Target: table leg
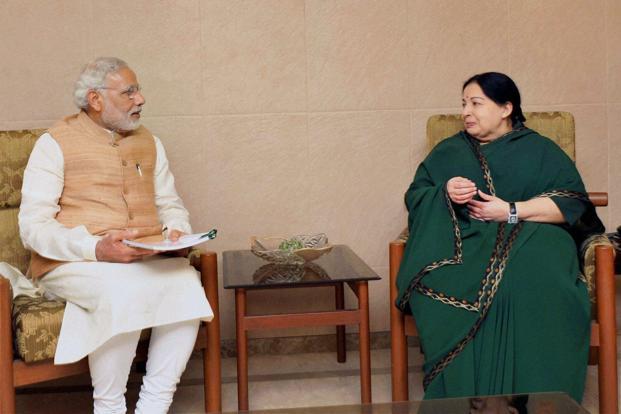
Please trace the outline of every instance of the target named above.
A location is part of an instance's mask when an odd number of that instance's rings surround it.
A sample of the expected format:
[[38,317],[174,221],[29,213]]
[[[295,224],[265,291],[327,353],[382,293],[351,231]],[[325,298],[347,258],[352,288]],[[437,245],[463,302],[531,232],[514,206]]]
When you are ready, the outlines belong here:
[[360,318],[359,335],[360,368],[361,400],[363,404],[368,404],[372,402],[371,385],[371,373],[370,350],[369,308],[368,291],[368,285],[366,281],[356,283],[357,284]]
[[244,324],[244,319],[246,315],[246,294],[245,289],[235,289],[236,315],[236,329],[237,351],[237,378],[238,400],[238,407],[239,411],[247,411],[249,406],[248,401],[248,366],[247,343],[247,336]]
[[[342,363],[346,362],[346,343],[345,334],[346,330],[345,325],[337,325],[336,328],[337,362]],[[335,296],[336,310],[341,310],[345,309],[344,296],[344,286],[342,282],[335,285]]]

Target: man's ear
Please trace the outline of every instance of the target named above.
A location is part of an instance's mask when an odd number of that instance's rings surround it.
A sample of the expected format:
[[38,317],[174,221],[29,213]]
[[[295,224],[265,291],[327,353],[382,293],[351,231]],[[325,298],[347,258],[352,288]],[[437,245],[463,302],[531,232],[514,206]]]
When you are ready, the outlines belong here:
[[98,112],[102,112],[103,110],[103,98],[101,94],[94,90],[90,90],[87,95],[87,100],[89,105],[94,111]]

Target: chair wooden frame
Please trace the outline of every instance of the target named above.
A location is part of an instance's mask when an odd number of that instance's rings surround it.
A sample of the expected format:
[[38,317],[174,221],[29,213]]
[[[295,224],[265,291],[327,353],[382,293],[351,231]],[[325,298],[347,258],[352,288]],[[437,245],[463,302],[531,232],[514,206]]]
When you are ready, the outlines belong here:
[[[12,323],[12,294],[8,280],[0,277],[0,414],[15,414],[15,390],[20,387],[46,381],[88,372],[88,363],[86,358],[75,363],[64,365],[54,365],[53,361],[49,360],[28,364],[21,360],[14,358]],[[194,265],[200,271],[203,287],[214,314],[214,319],[208,323],[202,323],[198,335],[195,349],[201,349],[203,353],[205,412],[221,412],[221,356],[218,287],[217,256],[215,252],[203,252]],[[146,343],[140,343],[136,359],[146,358]]]
[[[597,311],[591,326],[591,335],[589,365],[598,365],[599,408],[601,414],[609,414],[618,413],[618,394],[615,292],[614,249],[610,246],[597,246],[595,255],[596,275],[596,295]],[[392,241],[389,246],[390,303],[391,335],[391,367],[392,401],[408,401],[408,367],[407,336],[416,336],[417,332],[414,319],[411,315],[405,315],[394,305],[398,294],[396,284],[397,273],[403,256],[405,243],[401,241]],[[589,193],[589,197],[595,206],[607,206],[608,202],[607,193]]]

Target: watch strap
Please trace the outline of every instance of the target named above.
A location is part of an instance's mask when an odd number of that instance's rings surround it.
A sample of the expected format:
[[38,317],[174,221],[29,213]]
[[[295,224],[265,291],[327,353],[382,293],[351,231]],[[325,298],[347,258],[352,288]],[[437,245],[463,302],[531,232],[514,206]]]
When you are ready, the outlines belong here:
[[512,223],[514,224],[518,222],[518,216],[515,202],[510,202],[509,205],[509,210],[508,223]]

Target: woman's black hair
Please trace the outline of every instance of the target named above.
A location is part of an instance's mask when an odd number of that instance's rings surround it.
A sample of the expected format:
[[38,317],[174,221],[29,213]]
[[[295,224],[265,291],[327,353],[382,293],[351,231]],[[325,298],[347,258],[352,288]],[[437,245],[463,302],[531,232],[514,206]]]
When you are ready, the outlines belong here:
[[518,412],[520,414],[528,414],[528,410],[527,405],[529,397],[528,395],[516,395],[511,398],[510,405],[515,408]]
[[513,125],[526,121],[521,108],[521,99],[519,90],[513,80],[508,76],[502,73],[494,72],[487,72],[479,74],[473,76],[464,82],[462,92],[470,83],[477,83],[481,88],[485,95],[499,105],[503,105],[510,101],[514,109],[513,110],[510,117]]

